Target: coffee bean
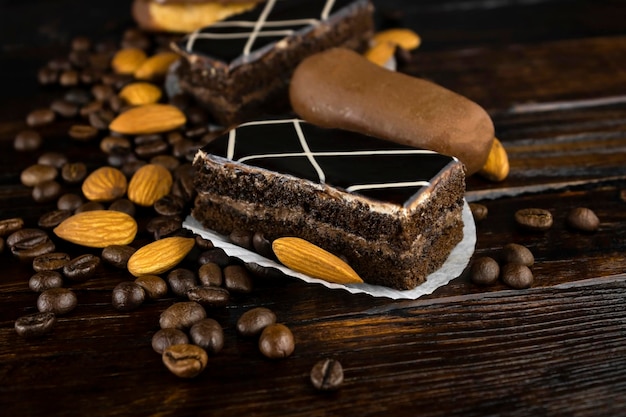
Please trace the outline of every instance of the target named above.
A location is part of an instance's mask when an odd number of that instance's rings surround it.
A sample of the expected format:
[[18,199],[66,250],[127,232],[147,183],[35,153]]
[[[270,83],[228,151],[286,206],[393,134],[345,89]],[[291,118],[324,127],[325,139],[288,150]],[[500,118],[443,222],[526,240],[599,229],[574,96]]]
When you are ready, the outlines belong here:
[[177,329],[171,328],[165,329],[160,329],[153,335],[151,343],[153,350],[159,354],[162,354],[165,349],[172,345],[187,344],[189,343],[189,339],[187,335],[182,331]]
[[116,200],[109,206],[109,210],[119,211],[127,214],[132,217],[134,217],[136,212],[136,208],[134,204],[130,200],[123,198]]
[[71,118],[77,116],[79,112],[79,106],[76,104],[64,99],[59,99],[52,102],[50,106],[50,109],[60,116],[67,118]]
[[497,262],[492,257],[480,257],[475,260],[472,265],[470,275],[472,282],[479,285],[490,285],[495,283],[499,276],[500,268]]
[[168,288],[167,283],[163,279],[158,276],[154,275],[142,275],[144,276],[137,277],[134,282],[139,285],[143,288],[145,292],[147,297],[151,299],[157,299],[162,298],[166,296],[168,292]]
[[20,317],[15,321],[14,327],[18,335],[26,338],[35,337],[40,337],[50,332],[53,328],[57,318],[53,312],[40,312]]
[[128,261],[133,254],[135,253],[136,249],[130,246],[124,245],[111,245],[103,248],[101,255],[102,259],[108,263],[113,266],[124,270],[127,266]]
[[39,218],[38,222],[38,226],[47,229],[51,229],[57,226],[72,215],[72,212],[68,210],[54,210],[44,214]]
[[332,359],[322,359],[314,365],[310,373],[310,380],[312,384],[317,390],[324,391],[333,391],[338,389],[342,385],[344,378],[344,374],[342,366],[339,361]]
[[176,158],[170,155],[158,155],[151,158],[150,162],[151,164],[160,165],[172,172],[180,166],[180,161]]
[[200,374],[205,368],[208,362],[208,355],[201,347],[189,344],[180,344],[167,347],[163,352],[162,356],[162,360],[166,367],[175,375],[182,378],[192,378]]
[[11,234],[23,228],[24,224],[24,220],[18,216],[13,218],[9,218],[0,220],[0,236],[6,236]]
[[477,223],[483,220],[487,217],[488,213],[488,209],[485,205],[477,203],[469,203],[469,206],[474,219]]
[[[89,53],[86,51],[69,51],[68,58],[73,65],[78,69],[85,69],[89,64]],[[76,85],[80,82],[81,78],[81,73],[78,71],[73,71],[72,77],[76,77],[68,80],[67,86],[72,86]],[[93,81],[87,78],[88,83]],[[60,81],[61,85],[65,85]]]
[[230,293],[224,288],[212,286],[198,286],[189,289],[186,294],[189,300],[193,301],[205,306],[214,307],[220,307],[228,304],[230,297]]
[[6,246],[5,239],[2,237],[0,237],[0,253],[1,255],[4,251]]
[[230,262],[230,257],[225,253],[223,249],[219,248],[212,248],[214,249],[209,249],[201,253],[197,261],[202,265],[210,262],[215,263],[221,267],[229,266]]
[[91,113],[102,110],[103,108],[103,102],[99,101],[95,100],[97,101],[91,101],[85,104],[80,108],[79,113],[82,117],[87,118],[88,118]]
[[37,299],[37,307],[40,312],[51,312],[57,315],[61,315],[66,314],[75,309],[78,303],[76,295],[70,290],[66,288],[52,288],[42,292]]
[[531,270],[527,266],[519,264],[514,264],[506,264],[502,269],[502,278],[503,282],[513,288],[518,289],[522,289],[529,288],[533,284],[534,278]]
[[63,166],[61,171],[61,175],[64,181],[68,183],[73,184],[78,183],[83,181],[87,175],[87,168],[84,162],[75,162],[73,163],[67,163]]
[[71,42],[71,46],[72,50],[77,51],[87,51],[91,49],[92,45],[92,43],[90,39],[84,36],[78,36],[74,38],[73,38]]
[[269,325],[276,323],[276,314],[271,310],[264,307],[257,307],[243,313],[237,321],[237,330],[240,335],[248,337],[253,336],[257,336]]
[[184,201],[189,202],[195,198],[196,192],[193,181],[194,175],[192,170],[188,168],[188,164],[183,164],[175,170],[174,181],[172,187],[171,194],[181,197]]
[[189,301],[187,302],[178,302],[167,308],[160,316],[159,324],[161,328],[175,328],[182,329],[189,328],[194,324],[202,319],[206,318],[206,312],[200,303]]
[[121,44],[121,48],[135,48],[144,50],[148,49],[151,45],[150,38],[138,28],[131,28],[126,30],[123,34]]
[[259,339],[259,349],[263,355],[271,359],[276,359],[288,357],[292,354],[295,348],[295,342],[293,334],[287,326],[279,323],[275,323],[267,326],[263,330]]
[[89,58],[91,67],[92,68],[100,73],[100,77],[99,77],[97,82],[100,82],[106,71],[109,70],[111,58],[112,56],[112,52],[101,50],[96,50],[96,52],[91,54]]
[[14,139],[13,146],[16,151],[33,151],[39,149],[43,142],[41,135],[37,131],[31,130],[23,130],[16,135]]
[[98,84],[91,87],[91,92],[94,97],[97,101],[104,102],[108,101],[111,97],[115,95],[114,89],[110,85]]
[[89,125],[72,125],[68,131],[68,135],[73,139],[81,141],[88,141],[94,139],[98,134],[98,130],[96,127]]
[[181,215],[184,209],[185,205],[185,201],[180,197],[170,194],[169,194],[157,200],[154,204],[154,208],[157,213],[164,216],[170,216]]
[[84,254],[72,259],[63,266],[63,275],[67,278],[74,281],[84,281],[94,276],[100,263],[100,259],[98,256],[91,254]]
[[196,246],[199,248],[203,250],[213,249],[214,247],[211,241],[202,237],[203,236],[197,235],[195,236]]
[[195,287],[197,285],[196,278],[194,272],[188,269],[182,268],[177,268],[168,273],[167,277],[167,281],[171,290],[175,295],[180,296],[185,296],[188,290]]
[[71,63],[67,59],[63,57],[59,57],[51,60],[47,63],[48,67],[55,70],[68,70],[72,68],[72,67]]
[[502,252],[503,263],[511,263],[524,265],[528,267],[532,266],[534,263],[534,256],[530,250],[525,246],[513,243],[509,243],[503,247]]
[[54,252],[38,256],[33,259],[33,269],[38,272],[45,271],[54,271],[62,269],[66,263],[70,260],[69,254],[61,252]]
[[62,189],[60,184],[57,181],[51,180],[36,184],[32,191],[32,197],[34,201],[39,202],[49,202],[57,199],[61,193]]
[[225,287],[229,290],[235,292],[246,293],[250,293],[253,288],[253,283],[251,278],[247,270],[243,266],[239,265],[228,265],[223,270]]
[[42,67],[38,72],[37,76],[38,82],[42,85],[49,85],[54,84],[58,82],[59,73],[55,70],[48,67]]
[[74,211],[83,204],[83,200],[81,196],[77,194],[71,193],[66,193],[59,197],[57,201],[57,209],[61,210],[65,210],[73,212]]
[[91,93],[85,90],[81,89],[71,89],[65,94],[64,99],[70,102],[78,105],[83,106],[89,103],[93,100]]
[[10,248],[13,255],[24,261],[31,261],[38,256],[49,253],[54,252],[55,248],[54,244],[45,231],[38,229],[20,229],[7,237],[6,243]]
[[172,155],[178,158],[185,158],[186,160],[190,160],[189,158],[194,156],[202,145],[198,143],[192,141],[188,139],[184,139],[175,143],[172,150]]
[[37,162],[39,164],[52,166],[59,170],[61,169],[64,164],[68,162],[67,158],[64,154],[57,152],[46,152],[41,154]]
[[8,236],[6,242],[9,247],[31,248],[49,239],[48,233],[41,229],[23,228],[23,220],[20,218],[4,219],[0,224],[0,231],[4,230],[4,236],[7,232],[11,232]]
[[31,127],[38,127],[46,125],[52,123],[55,119],[55,114],[52,110],[45,108],[47,109],[40,109],[34,110],[29,113],[26,118],[26,123]]
[[80,72],[79,77],[80,81],[85,84],[94,84],[100,81],[103,75],[103,71],[95,68],[85,68]]
[[115,114],[109,110],[104,109],[97,111],[93,112],[88,115],[88,119],[91,126],[99,130],[106,130],[111,122],[115,118]]
[[553,218],[551,213],[544,209],[536,208],[520,209],[515,214],[515,221],[521,226],[529,230],[536,231],[544,231],[549,229],[553,223]]
[[153,234],[154,239],[158,240],[164,237],[170,236],[182,228],[182,220],[177,217],[161,216],[151,219],[146,226],[147,231]]
[[58,170],[54,167],[49,165],[35,164],[28,167],[21,172],[20,177],[22,184],[28,187],[33,187],[44,182],[54,180],[58,174]]
[[144,144],[139,145],[135,147],[135,154],[139,157],[145,159],[149,159],[155,156],[163,154],[167,152],[168,148],[168,144],[162,139],[158,139]]
[[[122,158],[121,171],[128,177],[126,178],[131,178],[139,169],[147,164],[146,161],[134,159],[135,157],[132,153],[127,156]],[[112,155],[108,158],[110,158],[116,155]]]
[[599,227],[600,221],[595,212],[590,209],[583,207],[579,207],[571,210],[568,214],[567,219],[567,223],[571,228],[582,231],[587,232],[592,232],[596,231]]
[[109,154],[118,154],[125,155],[131,151],[131,143],[128,139],[124,137],[112,136],[107,136],[101,140],[100,144],[100,148],[104,153]]
[[75,210],[75,213],[79,213],[88,211],[101,210],[105,210],[105,206],[100,202],[94,201],[89,201],[84,203]]
[[46,271],[44,270],[33,275],[29,280],[29,287],[32,291],[37,292],[42,292],[51,288],[59,288],[63,286],[63,281],[62,277],[60,273],[56,271]]
[[207,125],[209,121],[209,117],[206,111],[202,108],[198,106],[190,106],[186,111],[187,121],[192,125]]
[[237,230],[233,230],[229,235],[229,240],[236,245],[248,249],[252,249],[252,238],[253,234],[249,231]]
[[200,266],[198,272],[198,277],[203,286],[214,286],[218,287],[222,285],[223,279],[222,269],[217,263],[209,262]]
[[112,304],[115,309],[119,311],[131,311],[136,309],[142,305],[145,299],[145,293],[144,288],[132,281],[124,281],[115,286],[112,292]]
[[72,87],[78,85],[79,81],[79,75],[77,71],[75,70],[65,70],[60,73],[59,78],[59,84],[65,87]]
[[264,236],[261,232],[255,232],[252,239],[252,244],[255,251],[262,256],[266,258],[271,259],[275,258],[272,248],[271,242],[267,239]]
[[201,347],[209,354],[213,355],[219,353],[222,349],[224,345],[224,335],[222,327],[215,319],[207,318],[196,323],[191,327],[189,332],[191,340],[194,344]]

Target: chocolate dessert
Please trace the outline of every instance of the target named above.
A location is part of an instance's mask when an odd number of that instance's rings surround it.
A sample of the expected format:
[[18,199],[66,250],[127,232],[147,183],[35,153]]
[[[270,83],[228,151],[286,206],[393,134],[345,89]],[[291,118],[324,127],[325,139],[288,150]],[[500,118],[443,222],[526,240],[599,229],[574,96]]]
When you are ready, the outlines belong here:
[[223,234],[239,231],[262,232],[269,240],[289,236],[301,237],[346,260],[366,282],[401,289],[412,289],[442,265],[453,248],[463,237],[462,211],[465,180],[463,165],[455,158],[343,130],[321,128],[299,119],[286,118],[245,123],[209,143],[197,153],[193,164],[196,170],[195,185],[198,193],[192,215],[206,227]]

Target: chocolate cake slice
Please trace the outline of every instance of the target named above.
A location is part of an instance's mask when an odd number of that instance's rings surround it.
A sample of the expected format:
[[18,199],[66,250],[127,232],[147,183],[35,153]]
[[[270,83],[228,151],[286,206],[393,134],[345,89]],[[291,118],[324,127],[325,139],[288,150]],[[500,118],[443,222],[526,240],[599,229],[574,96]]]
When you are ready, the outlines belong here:
[[192,33],[172,46],[183,58],[175,73],[181,90],[191,95],[212,114],[216,122],[226,127],[231,127],[241,122],[258,118],[262,115],[286,111],[289,106],[287,87],[293,71],[299,62],[310,55],[335,46],[341,46],[360,51],[365,51],[373,32],[373,7],[368,0],[269,0],[250,11],[224,20]]
[[287,118],[245,123],[209,143],[196,154],[194,165],[196,171],[195,186],[198,192],[192,215],[207,228],[226,235],[235,230],[261,232],[270,240],[287,236],[301,237],[345,259],[366,282],[404,290],[413,288],[442,265],[453,248],[463,237],[462,207],[465,188],[465,178],[462,164],[455,158],[378,139],[361,134],[337,129],[324,129],[297,119]]

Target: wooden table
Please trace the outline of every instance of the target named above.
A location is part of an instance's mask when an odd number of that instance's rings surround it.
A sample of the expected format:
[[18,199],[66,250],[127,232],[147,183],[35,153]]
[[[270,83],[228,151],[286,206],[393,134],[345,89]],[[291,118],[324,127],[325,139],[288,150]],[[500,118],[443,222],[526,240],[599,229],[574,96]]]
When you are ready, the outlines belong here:
[[[605,416],[626,414],[626,90],[626,7],[621,1],[569,1],[501,2],[430,0],[417,2],[378,0],[379,26],[410,26],[422,36],[423,44],[403,71],[435,81],[480,103],[492,114],[497,134],[510,156],[511,173],[505,182],[492,183],[477,177],[468,178],[467,200],[483,202],[490,210],[487,219],[477,224],[476,256],[496,256],[503,245],[513,242],[529,246],[536,258],[533,287],[518,291],[501,284],[481,288],[471,283],[467,271],[433,294],[413,301],[395,301],[305,284],[297,280],[256,278],[253,293],[234,296],[228,307],[208,310],[224,327],[226,345],[196,380],[182,380],[169,373],[150,345],[160,314],[176,297],[146,303],[136,311],[120,313],[111,306],[111,289],[130,276],[125,272],[103,265],[96,278],[73,286],[80,304],[71,314],[60,318],[53,332],[39,341],[20,338],[12,328],[17,317],[35,311],[36,294],[29,290],[30,264],[21,264],[5,251],[0,257],[0,409],[7,416],[74,415],[332,415],[509,416],[546,415]],[[92,169],[106,160],[96,146],[78,146],[52,128],[45,132],[46,144],[40,151],[18,153],[11,148],[15,134],[25,127],[24,116],[33,108],[45,106],[63,90],[38,86],[35,72],[51,58],[67,54],[70,40],[77,34],[118,41],[124,29],[132,26],[128,1],[0,2],[0,71],[3,80],[0,99],[0,219],[21,215],[30,226],[55,203],[34,204],[29,189],[20,184],[19,174],[46,149],[63,150],[73,160],[84,159]],[[253,306],[269,306],[294,333],[297,345],[293,356],[276,362],[262,358],[254,342],[237,336],[234,326],[239,315]],[[316,393],[307,379],[313,363],[326,356],[340,360],[345,370],[345,381],[338,393]],[[526,207],[550,209],[555,225],[545,233],[527,233],[515,226],[513,212]],[[585,234],[568,229],[564,221],[570,209],[581,206],[592,208],[602,220],[598,232]],[[67,245],[73,255],[86,250]]]

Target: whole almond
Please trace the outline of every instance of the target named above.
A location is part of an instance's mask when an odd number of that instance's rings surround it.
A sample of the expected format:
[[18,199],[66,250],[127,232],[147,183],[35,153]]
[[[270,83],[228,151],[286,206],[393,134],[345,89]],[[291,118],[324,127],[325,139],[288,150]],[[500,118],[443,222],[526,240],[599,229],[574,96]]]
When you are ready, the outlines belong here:
[[171,105],[165,104],[147,104],[138,107],[134,107],[120,114],[110,123],[109,128],[113,131],[123,134],[136,135],[159,133],[165,132],[176,129],[182,126],[186,123],[186,117],[179,109]]
[[508,157],[506,151],[498,139],[495,137],[486,162],[478,174],[491,181],[497,182],[502,181],[507,178],[510,169]]
[[365,52],[365,56],[369,61],[378,65],[383,66],[394,56],[396,45],[390,42],[383,42],[375,45],[369,49]]
[[272,244],[272,248],[279,261],[292,270],[303,273],[312,277],[319,278],[327,281],[341,284],[356,283],[363,283],[363,281],[351,267],[341,259],[327,251],[303,239],[294,237],[285,237],[274,240]]
[[130,273],[135,276],[150,275],[158,275],[171,269],[184,259],[186,255],[190,252],[195,243],[195,239],[182,237],[170,237],[155,241],[139,249],[132,255],[128,261],[127,267]]
[[421,43],[421,39],[418,34],[409,29],[403,28],[394,28],[375,33],[372,39],[372,43],[376,45],[384,43],[390,43],[398,46],[406,50],[412,50],[418,48]]
[[127,187],[127,181],[125,175],[118,169],[113,167],[105,166],[94,170],[84,181],[82,185],[82,191],[85,197],[92,201],[111,201],[120,198],[126,193]]
[[162,92],[160,88],[150,83],[144,82],[137,82],[126,85],[119,93],[119,97],[131,105],[135,106],[155,103],[159,101],[162,95]]
[[127,245],[133,241],[137,232],[137,224],[134,218],[125,213],[116,211],[106,210],[95,210],[78,213],[70,217],[57,226],[53,231],[57,236],[67,241],[80,245],[88,247],[101,248],[111,245]]
[[166,168],[161,165],[155,164],[147,164],[137,170],[133,175],[128,186],[128,199],[134,203],[141,206],[152,206],[155,202],[169,193],[172,186],[173,180],[171,173]]
[[160,52],[148,58],[135,70],[134,75],[137,80],[153,80],[161,78],[165,76],[171,64],[178,60],[180,56],[176,53],[172,52]]
[[126,48],[118,51],[114,56],[111,62],[111,65],[114,71],[119,74],[133,74],[143,63],[147,59],[147,55],[143,50],[136,48]]

